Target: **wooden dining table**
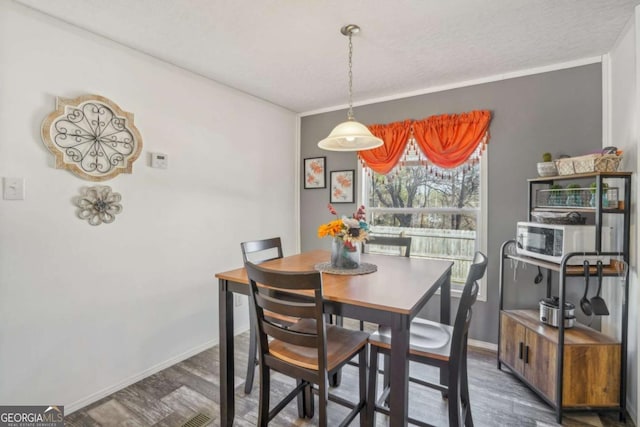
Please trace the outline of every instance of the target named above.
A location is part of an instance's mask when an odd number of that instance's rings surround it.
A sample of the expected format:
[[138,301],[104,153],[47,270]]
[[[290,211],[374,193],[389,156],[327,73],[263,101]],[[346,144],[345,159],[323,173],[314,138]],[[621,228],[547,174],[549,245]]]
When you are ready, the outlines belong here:
[[[368,254],[362,254],[361,262],[377,265],[377,271],[368,274],[346,275],[323,273],[323,294],[327,313],[389,326],[392,332],[390,360],[391,371],[390,380],[391,392],[389,398],[390,426],[406,426],[408,421],[409,381],[409,351],[410,323],[434,294],[440,289],[440,323],[450,324],[451,269],[454,262],[449,261]],[[221,426],[232,426],[235,414],[234,353],[234,293],[248,295],[250,289],[245,269],[239,268],[234,270],[218,273],[214,276],[219,280],[220,400]],[[282,271],[312,271],[317,264],[330,260],[330,251],[315,250],[262,263],[262,267]]]

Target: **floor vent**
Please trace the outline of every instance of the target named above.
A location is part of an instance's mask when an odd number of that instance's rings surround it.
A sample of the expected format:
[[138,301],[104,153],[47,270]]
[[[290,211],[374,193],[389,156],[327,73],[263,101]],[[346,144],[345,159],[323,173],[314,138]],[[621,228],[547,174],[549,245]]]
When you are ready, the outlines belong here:
[[183,424],[182,427],[201,427],[207,425],[212,419],[208,416],[202,413],[199,413],[193,417]]

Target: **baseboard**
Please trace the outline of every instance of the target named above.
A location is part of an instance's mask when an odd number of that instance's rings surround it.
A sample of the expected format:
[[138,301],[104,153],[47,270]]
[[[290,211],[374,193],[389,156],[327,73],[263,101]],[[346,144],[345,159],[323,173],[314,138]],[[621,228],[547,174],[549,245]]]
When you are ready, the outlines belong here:
[[[120,390],[129,386],[147,377],[187,359],[199,353],[219,344],[219,340],[212,340],[204,343],[162,362],[129,377],[111,386],[105,388],[90,395],[80,399],[70,404],[64,404],[65,414],[68,415]],[[244,332],[248,329],[245,327],[234,332],[235,336]]]
[[498,348],[497,344],[482,341],[478,340],[468,339],[468,345],[472,347],[488,350],[495,352],[497,352]]
[[[628,398],[626,404],[626,409],[628,416],[631,420],[632,421],[634,426],[637,425],[637,414],[634,406],[631,401]],[[628,394],[627,397],[629,397]]]

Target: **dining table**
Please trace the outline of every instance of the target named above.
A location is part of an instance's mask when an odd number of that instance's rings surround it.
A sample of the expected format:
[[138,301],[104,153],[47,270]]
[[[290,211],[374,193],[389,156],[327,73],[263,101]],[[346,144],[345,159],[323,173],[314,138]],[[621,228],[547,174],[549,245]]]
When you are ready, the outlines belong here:
[[[326,313],[388,326],[391,328],[389,420],[389,426],[405,426],[408,422],[410,323],[435,293],[440,290],[440,323],[450,324],[451,273],[453,261],[370,254],[361,254],[361,262],[376,266],[375,271],[367,274],[337,274],[323,272],[323,295]],[[222,426],[232,426],[235,414],[234,353],[234,293],[249,295],[250,287],[245,268],[239,268],[215,274],[219,284],[220,412]],[[279,271],[312,271],[330,259],[330,250],[313,250],[261,263],[262,267]],[[441,381],[446,384],[445,372],[440,372]]]

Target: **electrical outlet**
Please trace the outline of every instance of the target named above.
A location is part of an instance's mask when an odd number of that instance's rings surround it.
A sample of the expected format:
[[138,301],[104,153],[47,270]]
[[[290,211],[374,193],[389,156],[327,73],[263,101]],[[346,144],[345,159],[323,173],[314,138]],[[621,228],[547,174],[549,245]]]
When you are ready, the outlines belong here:
[[234,307],[238,307],[242,306],[242,298],[240,295],[234,294]]

